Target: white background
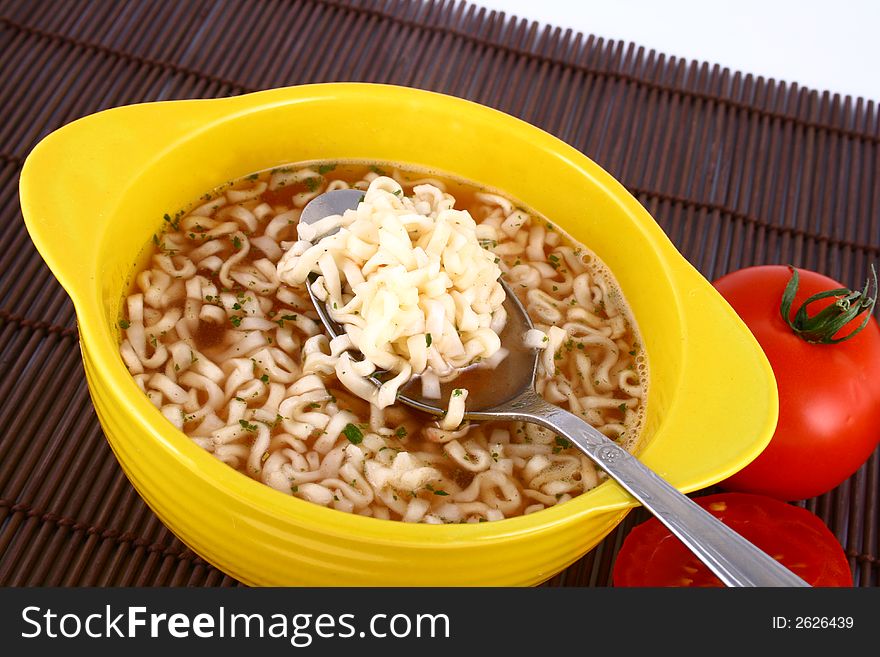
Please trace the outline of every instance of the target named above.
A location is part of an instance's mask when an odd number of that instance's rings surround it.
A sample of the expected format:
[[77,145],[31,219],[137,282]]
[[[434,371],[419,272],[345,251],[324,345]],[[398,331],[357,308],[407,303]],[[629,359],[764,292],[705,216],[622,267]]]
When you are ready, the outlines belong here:
[[731,70],[792,82],[814,89],[880,101],[880,0],[587,0],[471,0],[475,4],[532,20],[597,36],[630,42],[670,55],[718,64]]

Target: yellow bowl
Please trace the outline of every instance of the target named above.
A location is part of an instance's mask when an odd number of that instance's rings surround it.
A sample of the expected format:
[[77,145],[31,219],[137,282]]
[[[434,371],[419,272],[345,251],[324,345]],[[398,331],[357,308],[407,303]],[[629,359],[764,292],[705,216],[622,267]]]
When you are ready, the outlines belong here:
[[34,243],[75,304],[85,369],[94,404],[110,445],[132,484],[167,526],[194,551],[231,576],[254,585],[529,585],[544,581],[586,553],[619,523],[634,503],[618,485],[609,481],[569,502],[528,516],[481,524],[430,526],[380,520],[339,512],[281,494],[229,468],[174,429],[140,391],[119,358],[117,319],[128,279],[163,217],[224,181],[273,166],[311,159],[368,159],[410,163],[455,174],[506,191],[537,210],[591,248],[613,270],[636,317],[647,352],[651,377],[641,459],[684,493],[704,488],[739,470],[760,453],[772,435],[778,413],[774,375],[756,341],[711,285],[681,256],[642,206],[613,178],[581,153],[541,130],[503,113],[457,98],[401,87],[345,83],[293,87],[222,99],[163,102],[120,107],[83,118],[49,135],[32,151],[23,168],[20,187],[23,214]]

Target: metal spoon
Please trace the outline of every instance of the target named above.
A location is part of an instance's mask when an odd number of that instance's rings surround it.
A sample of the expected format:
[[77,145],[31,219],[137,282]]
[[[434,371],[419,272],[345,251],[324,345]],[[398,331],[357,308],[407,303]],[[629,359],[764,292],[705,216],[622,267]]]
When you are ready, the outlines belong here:
[[[503,346],[511,351],[495,370],[477,369],[467,370],[454,380],[441,386],[442,399],[426,399],[421,394],[419,381],[412,381],[397,392],[399,401],[432,415],[441,415],[447,407],[449,396],[454,388],[468,388],[466,419],[478,421],[500,420],[523,421],[539,425],[564,436],[588,456],[666,526],[727,586],[810,586],[805,581],[711,515],[585,421],[569,412],[544,400],[534,391],[539,351],[523,347],[522,336],[533,325],[524,308],[506,284],[502,281],[507,294],[504,306],[508,315],[507,325],[500,336]],[[305,205],[300,221],[309,224],[330,215],[339,214],[356,207],[363,198],[363,191],[347,189],[323,193]],[[330,317],[324,304],[313,295],[310,284],[308,290],[319,316],[331,337],[343,334],[345,330]],[[381,372],[373,377],[377,384],[381,382]]]

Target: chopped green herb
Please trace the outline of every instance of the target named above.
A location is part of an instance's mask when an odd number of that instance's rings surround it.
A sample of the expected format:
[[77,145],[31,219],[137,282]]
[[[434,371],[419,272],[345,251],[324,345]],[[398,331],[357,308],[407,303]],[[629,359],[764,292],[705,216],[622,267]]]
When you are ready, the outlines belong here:
[[407,436],[407,431],[405,427],[401,426],[396,429],[395,434],[398,438],[403,438]]
[[169,214],[164,214],[163,219],[166,223],[168,223],[173,230],[177,231],[179,228],[179,219],[182,213],[178,211],[173,220]]
[[119,326],[124,330],[129,328],[130,326],[130,322],[124,319],[123,319],[119,321]]
[[317,190],[320,186],[322,182],[320,178],[316,177],[311,177],[304,180],[304,184],[305,184],[309,192],[313,192]]
[[256,424],[249,424],[246,420],[242,419],[238,423],[247,431],[252,432],[256,432],[258,428]]
[[233,247],[237,250],[241,249],[242,245],[242,243],[239,237],[235,236],[232,241]]
[[297,319],[297,315],[295,314],[291,314],[293,315],[283,315],[281,319],[283,320],[292,321],[296,321]]
[[269,377],[267,374],[263,374],[260,378],[260,382],[261,381],[264,383],[269,383]]
[[258,173],[254,173],[249,175],[245,178],[248,180],[253,181],[258,179],[259,175]]
[[349,441],[353,444],[360,444],[363,440],[363,434],[361,430],[356,425],[349,423],[343,428],[342,432]]
[[326,164],[319,165],[318,170],[319,174],[325,174],[332,171],[336,169],[337,165],[336,163],[332,163]]
[[618,407],[618,411],[619,409],[621,413],[626,413],[627,409],[627,407],[626,403],[621,403]]
[[452,396],[454,397],[458,397],[462,396],[463,392],[463,390],[459,388],[457,388],[453,390]]
[[561,448],[566,449],[571,447],[571,442],[568,440],[560,436],[555,436],[555,444]]
[[432,343],[432,337],[430,333],[426,333],[426,347],[430,347]]
[[385,171],[379,167],[375,165],[371,165],[369,170],[379,175],[386,175]]
[[430,483],[425,485],[426,490],[427,490],[438,496],[447,496],[448,494],[447,492],[441,489],[435,489]]
[[234,327],[239,327],[241,323],[243,317],[239,316],[231,316],[230,321]]

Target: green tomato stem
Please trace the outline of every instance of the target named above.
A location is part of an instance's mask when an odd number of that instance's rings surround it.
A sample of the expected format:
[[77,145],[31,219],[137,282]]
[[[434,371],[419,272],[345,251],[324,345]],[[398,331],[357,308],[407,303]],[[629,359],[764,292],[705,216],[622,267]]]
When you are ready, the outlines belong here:
[[[798,308],[792,321],[791,316],[791,309],[799,284],[799,276],[795,267],[789,266],[792,274],[783,294],[780,310],[783,318],[796,334],[809,343],[824,344],[836,344],[852,338],[862,330],[868,323],[876,303],[878,294],[878,282],[876,270],[872,263],[871,270],[872,277],[867,278],[864,288],[860,291],[853,291],[847,288],[840,288],[821,292],[811,296]],[[829,297],[835,297],[836,301],[812,316],[808,315],[807,308],[810,304]],[[833,338],[844,326],[863,313],[864,318],[859,326],[843,337]]]

